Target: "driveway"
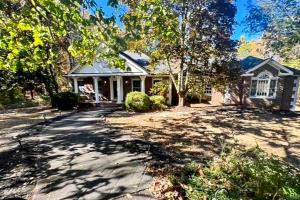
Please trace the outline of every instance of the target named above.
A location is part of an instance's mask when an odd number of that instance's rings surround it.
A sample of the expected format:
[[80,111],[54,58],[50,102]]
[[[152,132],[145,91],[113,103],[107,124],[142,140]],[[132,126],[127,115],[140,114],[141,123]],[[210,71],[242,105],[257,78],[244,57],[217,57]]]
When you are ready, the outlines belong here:
[[39,162],[40,176],[33,197],[36,200],[47,199],[51,200],[62,199],[110,199],[117,198],[152,199],[146,190],[153,178],[145,172],[147,162],[151,157],[148,152],[150,147],[146,142],[131,137],[125,134],[120,130],[109,126],[105,123],[105,115],[112,112],[112,109],[100,109],[102,110],[81,112],[62,119],[47,126],[42,132],[38,134],[39,143],[44,152]]

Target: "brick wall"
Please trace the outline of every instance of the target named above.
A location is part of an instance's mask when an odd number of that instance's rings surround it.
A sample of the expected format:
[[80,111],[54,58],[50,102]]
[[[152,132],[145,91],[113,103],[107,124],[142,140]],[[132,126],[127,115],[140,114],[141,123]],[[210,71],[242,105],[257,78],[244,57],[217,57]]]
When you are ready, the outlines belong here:
[[[256,98],[250,98],[251,77],[244,77],[243,92],[243,105],[257,107],[271,108],[273,109],[288,110],[290,109],[290,105],[292,98],[292,94],[293,82],[295,78],[291,76],[280,76],[277,82],[277,88],[276,95],[275,99],[270,99],[262,98],[264,99]],[[266,65],[261,67],[254,71],[254,76],[256,76],[263,71],[267,70],[267,71],[271,72],[274,77],[277,77],[279,72],[278,70],[268,65]]]

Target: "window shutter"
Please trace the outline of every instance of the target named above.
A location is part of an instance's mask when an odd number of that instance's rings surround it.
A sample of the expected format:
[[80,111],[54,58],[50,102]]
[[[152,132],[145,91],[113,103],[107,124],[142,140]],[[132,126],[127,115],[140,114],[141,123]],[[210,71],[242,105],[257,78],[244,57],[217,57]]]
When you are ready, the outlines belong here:
[[255,96],[256,95],[257,81],[258,80],[252,80],[251,83],[251,87],[250,96]]
[[275,96],[276,90],[276,86],[277,80],[271,80],[270,84],[269,93],[269,97],[271,97]]

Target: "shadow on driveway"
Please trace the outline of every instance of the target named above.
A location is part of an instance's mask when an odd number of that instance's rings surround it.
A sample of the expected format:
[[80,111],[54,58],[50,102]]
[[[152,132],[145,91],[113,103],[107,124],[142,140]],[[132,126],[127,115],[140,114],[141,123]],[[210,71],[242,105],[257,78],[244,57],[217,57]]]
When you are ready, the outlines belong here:
[[[103,115],[109,114],[112,110],[104,110],[81,112],[62,119],[51,124],[40,133],[34,136],[39,139],[39,147],[41,153],[38,166],[39,170],[39,179],[33,199],[110,199],[124,196],[129,193],[138,193],[148,188],[152,178],[147,172],[147,166],[154,163],[162,164],[166,162],[173,162],[172,157],[163,153],[157,146],[148,142],[138,139],[133,138],[123,133],[122,130],[106,125]],[[143,199],[151,199],[151,196],[140,193]]]

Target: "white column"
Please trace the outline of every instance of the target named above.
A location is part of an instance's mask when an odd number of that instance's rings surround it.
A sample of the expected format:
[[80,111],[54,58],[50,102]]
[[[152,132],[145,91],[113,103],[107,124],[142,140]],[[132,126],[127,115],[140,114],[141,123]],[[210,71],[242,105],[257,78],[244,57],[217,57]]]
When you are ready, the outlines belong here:
[[113,83],[113,77],[111,77],[109,78],[110,84],[110,100],[112,101],[114,98]]
[[98,77],[93,77],[94,83],[94,87],[95,97],[96,103],[97,103],[101,102],[99,101],[99,97],[98,82]]
[[168,98],[168,105],[172,105],[172,85],[173,85],[171,77],[169,79],[169,83]]
[[122,89],[121,86],[121,76],[117,76],[117,103],[120,104],[122,103],[121,90]]
[[123,96],[124,98],[123,87],[124,89],[123,84],[123,77],[120,77],[120,83],[121,87],[120,90],[121,98],[121,102],[125,101],[124,100]]
[[299,92],[300,82],[300,77],[297,78],[299,79],[295,79],[294,82],[293,92],[292,99],[293,99],[290,104],[291,108],[289,109],[292,111],[296,111],[297,104]]
[[74,91],[77,95],[78,93],[78,78],[76,77],[73,78],[74,82]]
[[141,82],[141,92],[144,92],[145,94],[145,82],[146,76],[140,76]]

